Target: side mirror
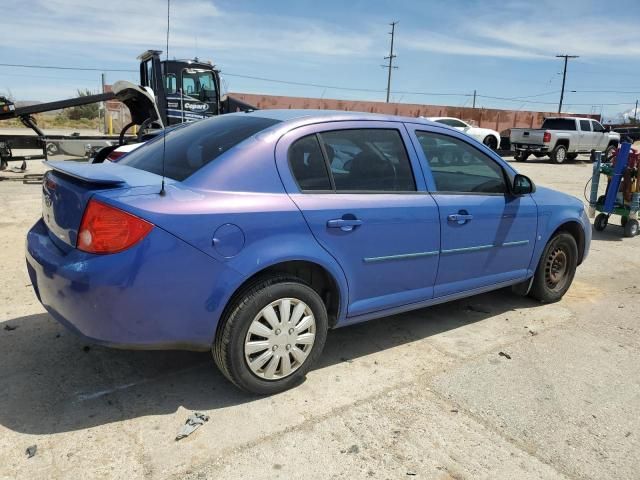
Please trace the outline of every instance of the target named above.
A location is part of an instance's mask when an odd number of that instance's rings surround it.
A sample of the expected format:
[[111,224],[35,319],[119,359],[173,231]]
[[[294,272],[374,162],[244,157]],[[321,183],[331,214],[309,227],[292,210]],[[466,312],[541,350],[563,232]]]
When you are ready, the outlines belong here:
[[518,196],[530,194],[535,192],[535,185],[531,179],[524,175],[520,174],[516,174],[513,180],[511,191],[512,194]]

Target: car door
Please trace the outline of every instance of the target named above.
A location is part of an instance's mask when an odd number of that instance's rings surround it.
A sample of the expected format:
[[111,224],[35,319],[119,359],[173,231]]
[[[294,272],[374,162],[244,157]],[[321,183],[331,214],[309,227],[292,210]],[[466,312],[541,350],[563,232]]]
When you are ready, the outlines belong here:
[[[592,131],[591,124],[589,120],[579,120],[579,126],[580,130],[579,137],[580,138],[578,150],[584,152],[588,152],[595,148],[594,144],[594,134]],[[597,146],[597,141],[595,143]]]
[[[537,207],[530,195],[513,196],[508,193],[506,167],[497,160],[460,136],[443,130],[413,125],[410,129],[412,138],[420,154],[428,187],[439,208],[441,231],[441,253],[434,291],[434,297],[453,295],[524,278],[531,273],[528,269],[536,240],[537,222]],[[453,163],[442,160],[452,157],[457,160]]]
[[348,282],[349,293],[347,315],[353,317],[432,298],[437,269],[440,243],[438,206],[427,191],[414,149],[405,147],[410,140],[403,124],[394,122],[334,122],[297,129],[280,139],[276,148],[276,160],[285,188],[302,213],[318,243],[334,256],[344,271]]

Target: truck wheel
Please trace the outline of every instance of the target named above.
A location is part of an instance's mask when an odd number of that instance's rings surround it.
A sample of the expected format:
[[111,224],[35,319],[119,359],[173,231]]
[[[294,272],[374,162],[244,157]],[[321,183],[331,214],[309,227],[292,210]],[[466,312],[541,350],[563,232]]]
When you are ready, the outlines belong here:
[[544,303],[550,303],[560,300],[569,288],[574,278],[577,265],[578,250],[575,239],[570,233],[560,232],[553,237],[546,246],[535,273],[529,295]]
[[530,154],[522,151],[517,151],[514,157],[516,161],[521,162],[525,162],[528,158]]
[[637,235],[638,233],[639,228],[639,224],[637,220],[635,219],[628,219],[625,225],[624,226],[624,233],[625,237],[633,237]]
[[613,154],[617,147],[614,145],[610,145],[605,149],[604,156],[604,160],[608,162],[613,156]]
[[497,145],[498,145],[497,141],[495,137],[491,135],[489,135],[483,139],[483,144],[488,147],[493,151],[497,150]]
[[230,306],[212,346],[212,353],[216,364],[225,377],[242,389],[260,395],[271,395],[288,389],[300,383],[320,355],[326,339],[328,324],[326,308],[318,293],[300,279],[290,276],[278,275],[258,282],[237,297]]
[[603,213],[599,213],[596,217],[594,221],[594,229],[597,231],[603,231],[606,227],[608,223],[608,215]]
[[561,164],[566,160],[567,156],[567,148],[563,145],[557,145],[553,150],[550,156],[551,160],[555,163],[557,164]]

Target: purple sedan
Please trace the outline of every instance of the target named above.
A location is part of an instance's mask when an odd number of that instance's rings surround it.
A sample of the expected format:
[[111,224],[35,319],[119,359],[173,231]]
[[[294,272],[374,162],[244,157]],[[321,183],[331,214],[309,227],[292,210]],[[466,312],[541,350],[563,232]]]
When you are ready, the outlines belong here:
[[548,303],[560,299],[571,285],[576,269],[588,252],[592,232],[581,202],[569,195],[538,187],[482,144],[446,126],[419,119],[348,112],[273,110],[223,115],[174,130],[129,153],[117,163],[52,162],[43,183],[43,215],[27,235],[27,265],[36,295],[51,315],[68,328],[96,343],[122,348],[211,350],[216,364],[230,381],[248,391],[268,395],[300,383],[323,350],[327,330],[508,286]]

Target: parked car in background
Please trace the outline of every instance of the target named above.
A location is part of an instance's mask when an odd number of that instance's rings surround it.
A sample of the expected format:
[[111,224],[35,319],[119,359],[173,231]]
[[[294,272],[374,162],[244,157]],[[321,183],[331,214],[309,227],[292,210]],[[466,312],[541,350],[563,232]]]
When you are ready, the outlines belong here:
[[481,142],[493,150],[499,149],[500,145],[500,135],[497,131],[490,129],[477,127],[469,124],[459,119],[450,117],[428,117],[427,120],[446,125],[462,132]]
[[558,117],[551,117],[545,119],[540,129],[512,128],[510,138],[511,149],[515,151],[515,160],[524,162],[532,154],[539,158],[548,155],[552,161],[559,164],[568,159],[573,160],[581,153],[588,154],[595,150],[605,152],[607,157],[620,144],[620,134],[605,129],[598,121],[588,118]]
[[[37,297],[56,320],[95,343],[123,348],[211,350],[218,368],[235,385],[258,394],[273,394],[298,384],[320,356],[329,328],[336,328],[510,286],[543,302],[559,301],[571,285],[577,267],[588,254],[592,229],[580,200],[533,184],[494,152],[453,128],[419,119],[351,112],[263,110],[208,118],[151,140],[114,163],[47,162],[52,169],[43,178],[43,215],[27,235],[27,268]],[[451,164],[443,159],[452,152],[467,161]]]

